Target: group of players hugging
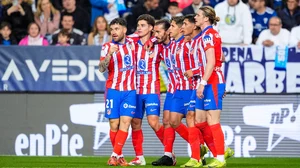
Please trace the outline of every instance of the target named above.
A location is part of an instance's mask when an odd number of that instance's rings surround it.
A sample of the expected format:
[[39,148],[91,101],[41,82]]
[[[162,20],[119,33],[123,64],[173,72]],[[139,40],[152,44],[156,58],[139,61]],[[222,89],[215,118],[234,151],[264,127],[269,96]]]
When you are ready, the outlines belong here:
[[[222,42],[218,33],[213,27],[219,20],[213,8],[206,6],[202,6],[197,14],[175,17],[170,20],[163,20],[155,21],[153,17],[147,14],[140,15],[137,20],[137,31],[133,34],[126,37],[126,21],[121,18],[116,18],[109,24],[112,41],[107,43],[102,46],[99,68],[100,72],[108,72],[105,95],[106,103],[105,116],[109,119],[110,127],[110,138],[113,150],[107,164],[113,166],[147,165],[143,154],[143,133],[141,127],[145,111],[149,124],[164,147],[164,155],[156,161],[152,162],[152,166],[176,166],[176,160],[173,150],[176,131],[191,147],[191,159],[180,167],[225,167],[227,158],[231,157],[234,153],[230,148],[225,145],[223,132],[220,123],[220,116],[222,108],[222,100],[225,93],[225,83],[221,68],[224,59],[221,46]],[[160,110],[160,82],[159,67],[162,60],[167,68],[169,81],[163,109],[163,123],[159,122]],[[122,150],[128,135],[130,125],[132,129],[132,142],[136,157],[128,163],[124,158]],[[207,165],[204,156],[209,150],[213,153],[214,159]],[[184,117],[186,118],[186,125],[181,122]]]

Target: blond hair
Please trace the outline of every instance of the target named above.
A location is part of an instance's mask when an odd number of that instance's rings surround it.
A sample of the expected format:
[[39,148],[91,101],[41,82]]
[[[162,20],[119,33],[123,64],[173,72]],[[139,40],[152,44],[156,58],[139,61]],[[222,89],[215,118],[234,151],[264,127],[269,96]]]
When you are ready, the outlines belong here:
[[208,6],[203,6],[199,8],[202,12],[203,12],[204,16],[209,18],[209,22],[213,25],[216,25],[218,21],[219,23],[220,19],[218,16],[217,17],[215,11],[212,7]]
[[106,30],[108,34],[110,34],[109,29],[109,25],[107,21],[104,16],[98,16],[94,21],[94,22],[91,33],[92,33],[93,38],[94,37],[98,34],[97,23],[97,22],[99,18],[103,18],[104,22],[105,20],[106,25],[105,32]]
[[[2,0],[1,4],[4,5],[2,6],[8,5],[13,3],[13,0]],[[32,0],[23,0],[23,2],[28,3],[30,5],[33,3]]]
[[[35,13],[35,16],[40,17],[41,16],[43,11],[42,10],[42,6],[41,8],[42,5],[42,1],[44,0],[38,0],[37,7],[37,9]],[[60,12],[56,9],[55,9],[50,0],[48,0],[50,4],[51,8],[50,6],[51,10],[51,12],[53,15],[57,13],[58,12]]]

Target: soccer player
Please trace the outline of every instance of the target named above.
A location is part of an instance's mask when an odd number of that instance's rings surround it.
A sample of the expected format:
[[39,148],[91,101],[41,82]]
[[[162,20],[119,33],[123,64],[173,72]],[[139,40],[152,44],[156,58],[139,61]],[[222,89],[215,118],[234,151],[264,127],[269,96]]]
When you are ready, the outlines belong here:
[[200,123],[201,121],[197,114],[201,113],[206,112],[207,122],[212,132],[215,147],[217,154],[217,158],[212,161],[207,167],[226,167],[226,162],[224,156],[224,135],[220,123],[220,116],[222,108],[222,98],[225,91],[225,83],[223,75],[221,70],[222,60],[222,56],[221,39],[217,31],[213,29],[212,25],[216,25],[220,18],[216,16],[214,9],[208,6],[202,6],[195,17],[196,21],[196,25],[200,27],[202,31],[201,46],[204,50],[205,54],[201,54],[199,58],[201,65],[200,70],[202,78],[197,88],[196,111],[196,123]]
[[124,166],[128,165],[122,154],[122,149],[124,145],[128,135],[128,130],[136,110],[136,74],[135,47],[133,42],[126,41],[126,34],[127,28],[126,21],[120,18],[116,18],[110,22],[110,30],[112,37],[112,41],[104,44],[102,48],[99,68],[100,72],[108,71],[108,77],[106,83],[106,92],[105,117],[109,119],[110,127],[110,138],[113,148],[113,152],[107,164],[113,166],[118,166],[116,165]]
[[154,35],[156,38],[158,43],[163,45],[162,59],[163,59],[168,71],[168,80],[169,82],[167,87],[167,91],[166,98],[164,104],[163,114],[164,136],[163,135],[164,142],[164,156],[159,159],[156,161],[152,162],[153,167],[154,166],[169,166],[176,165],[176,160],[174,155],[172,154],[173,150],[173,145],[175,138],[175,132],[174,128],[171,127],[169,123],[170,113],[170,109],[172,105],[172,100],[176,85],[176,78],[173,67],[173,64],[171,60],[171,50],[175,47],[169,37],[169,32],[168,30],[170,26],[169,20],[163,19],[156,22],[154,28]]
[[147,116],[148,122],[151,127],[155,132],[160,141],[163,143],[164,128],[162,124],[159,123],[160,107],[160,88],[159,67],[161,59],[160,53],[162,52],[162,48],[156,44],[149,50],[145,50],[144,44],[150,39],[152,30],[153,30],[155,22],[154,18],[151,15],[145,14],[138,16],[137,23],[137,33],[140,38],[136,45],[137,59],[137,100],[136,98],[137,108],[134,117],[131,123],[132,129],[132,141],[136,156],[129,164],[132,165],[146,165],[145,159],[143,155],[143,149],[142,145],[143,141],[143,135],[141,127],[142,123],[142,119],[145,111]]

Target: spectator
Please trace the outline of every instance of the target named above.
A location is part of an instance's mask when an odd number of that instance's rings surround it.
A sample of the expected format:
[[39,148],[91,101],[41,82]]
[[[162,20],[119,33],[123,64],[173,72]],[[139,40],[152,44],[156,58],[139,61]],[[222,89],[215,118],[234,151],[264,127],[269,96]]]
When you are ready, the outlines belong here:
[[74,24],[74,28],[76,28],[80,30],[85,33],[89,33],[90,27],[90,17],[88,13],[82,8],[80,6],[76,6],[76,0],[63,0],[63,9],[61,14],[62,16],[67,14],[71,14],[73,17],[75,23]]
[[147,14],[151,15],[157,20],[158,20],[162,18],[164,14],[162,9],[159,6],[159,0],[144,0],[146,1],[142,4],[139,4],[133,7],[132,10],[132,14],[127,17],[128,27],[127,34],[131,34],[134,32],[135,32],[137,25],[137,21],[136,21],[139,16],[143,14]]
[[90,0],[91,6],[92,6],[91,13],[91,20],[90,22],[92,27],[94,23],[94,22],[98,16],[104,16],[104,12],[108,12],[108,9],[112,7],[113,5],[112,3],[108,3],[108,1],[106,0]]
[[256,45],[262,45],[267,47],[276,46],[284,46],[289,44],[289,42],[290,32],[286,29],[282,28],[282,23],[280,18],[276,16],[274,17],[272,17],[269,21],[269,29],[263,30],[260,34],[257,40]]
[[40,34],[40,28],[37,23],[33,23],[35,22],[31,23],[30,23],[28,27],[28,36],[24,37],[20,42],[19,45],[22,46],[48,46],[49,44],[47,40],[42,36]]
[[237,0],[227,0],[225,1],[220,3],[216,5],[215,9],[217,16],[218,16],[220,17],[220,21],[217,25],[217,30],[218,30],[224,44],[244,44],[248,45],[251,44],[252,40],[253,27],[252,18],[249,7],[242,2]]
[[[109,6],[107,7],[109,7],[107,11],[107,12],[104,13],[104,16],[108,23],[110,23],[113,19],[121,17],[120,16],[118,10],[118,5],[115,0],[107,0],[108,3],[113,5]],[[125,8],[124,0],[117,0],[123,2],[124,8]]]
[[52,3],[54,7],[55,8],[60,11],[64,10],[63,9],[62,4],[62,0],[51,0]]
[[[70,36],[69,44],[72,45],[84,45],[86,44],[86,40],[83,35],[83,32],[80,30],[73,27],[74,23],[74,20],[72,15],[70,14],[66,14],[62,16],[62,20],[61,25],[62,23],[62,28],[67,30],[69,32]],[[52,45],[56,45],[58,42],[58,34],[61,30],[60,28],[59,30],[55,31],[52,37]]]
[[16,45],[18,44],[16,39],[13,37],[11,33],[12,31],[10,23],[6,22],[2,22],[0,26],[0,45]]
[[[209,6],[215,7],[217,4],[223,2],[224,0],[204,0],[204,2],[207,1],[209,2],[208,4],[209,4]],[[244,0],[242,1],[243,2],[245,3]],[[226,0],[225,0],[226,1]]]
[[263,30],[268,29],[268,25],[269,19],[276,15],[276,12],[272,9],[268,7],[266,7],[266,0],[252,0],[254,1],[253,5],[253,9],[251,10],[253,25],[254,29],[252,38],[253,42],[254,45],[259,35]]
[[12,32],[15,36],[17,40],[18,41],[19,41],[24,37],[27,35],[27,28],[30,23],[34,21],[34,18],[30,4],[31,5],[29,0],[20,0],[15,4],[13,4],[11,0],[7,1],[2,1],[3,9],[3,20],[1,21],[5,21],[10,23],[12,27]]
[[193,0],[192,4],[187,7],[183,9],[182,14],[185,15],[192,14],[196,14],[201,6],[205,5],[204,4],[202,0]]
[[279,17],[282,21],[282,27],[288,29],[289,31],[294,27],[300,24],[300,7],[298,5],[299,0],[287,0],[287,7],[286,7],[278,12],[278,15]]
[[107,42],[111,40],[110,36],[108,32],[108,23],[103,16],[99,16],[94,23],[94,25],[91,32],[88,37],[88,45],[98,45],[96,46],[102,45]]
[[70,35],[68,31],[69,30],[63,29],[58,33],[58,44],[57,42],[56,46],[70,46],[69,42],[70,38]]
[[289,45],[292,46],[297,46],[298,49],[300,49],[300,26],[296,26],[298,27],[294,27],[291,31],[290,36],[290,41]]
[[60,16],[60,12],[53,7],[52,3],[48,0],[39,0],[38,3],[37,7],[37,11],[35,14],[35,22],[41,27],[41,31],[40,34],[44,36],[48,36],[52,34],[57,30],[59,29]]
[[178,2],[170,2],[169,5],[168,10],[168,14],[167,12],[165,17],[167,20],[171,20],[173,18],[171,17],[180,16],[184,15],[180,12],[181,10],[178,5]]

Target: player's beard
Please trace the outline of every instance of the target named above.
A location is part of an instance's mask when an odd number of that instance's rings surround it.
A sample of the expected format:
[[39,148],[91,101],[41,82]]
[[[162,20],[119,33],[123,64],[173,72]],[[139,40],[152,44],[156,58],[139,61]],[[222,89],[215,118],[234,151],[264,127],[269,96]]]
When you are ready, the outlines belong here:
[[118,36],[118,37],[115,41],[119,43],[120,42],[125,38],[125,35],[121,34],[123,35]]

